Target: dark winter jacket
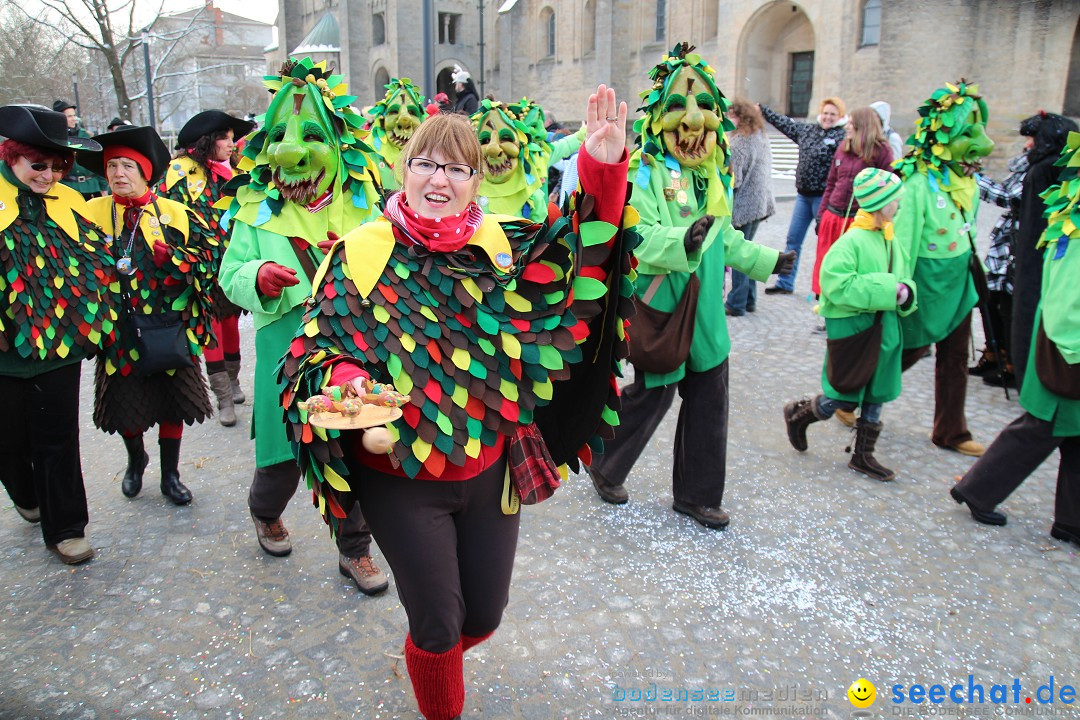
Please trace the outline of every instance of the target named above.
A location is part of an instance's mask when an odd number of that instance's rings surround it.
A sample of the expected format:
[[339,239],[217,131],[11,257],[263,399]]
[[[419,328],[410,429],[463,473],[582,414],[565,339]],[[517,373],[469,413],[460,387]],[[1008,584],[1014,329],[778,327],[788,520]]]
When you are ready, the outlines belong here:
[[818,196],[824,192],[831,161],[836,150],[844,139],[844,119],[827,130],[816,123],[797,122],[788,117],[779,114],[764,105],[760,105],[761,111],[765,119],[797,144],[799,149],[799,157],[796,172],[796,189],[801,195]]
[[452,110],[457,113],[462,113],[466,115],[472,115],[478,108],[479,104],[478,95],[473,91],[467,87],[458,94]]
[[1024,178],[1019,217],[1019,227],[1013,243],[1014,273],[1013,310],[1010,353],[1014,366],[1018,386],[1022,386],[1022,379],[1025,371],[1034,325],[1035,312],[1041,296],[1043,263],[1042,252],[1036,248],[1037,243],[1047,226],[1047,220],[1044,216],[1045,205],[1040,195],[1054,184],[1061,170],[1053,166],[1057,156],[1049,155],[1032,164]]

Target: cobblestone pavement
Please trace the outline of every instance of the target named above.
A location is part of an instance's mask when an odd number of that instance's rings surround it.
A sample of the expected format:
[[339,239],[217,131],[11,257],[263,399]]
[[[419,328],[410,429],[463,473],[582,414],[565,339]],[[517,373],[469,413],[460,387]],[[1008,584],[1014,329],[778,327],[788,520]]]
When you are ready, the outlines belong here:
[[[780,408],[786,401],[818,390],[824,344],[807,301],[811,257],[807,257],[795,296],[759,296],[757,313],[732,320],[731,415],[726,506],[734,518],[728,531],[707,531],[671,510],[670,465],[674,410],[665,421],[628,482],[632,502],[620,508],[601,503],[585,476],[573,476],[551,501],[525,510],[511,600],[500,632],[466,657],[466,717],[547,719],[742,714],[849,717],[846,687],[862,676],[878,686],[877,716],[901,711],[990,718],[994,707],[892,705],[891,685],[967,683],[969,674],[984,687],[1019,679],[1025,689],[1008,714],[1033,710],[1023,700],[1044,683],[1078,684],[1078,548],[1049,539],[1057,460],[1050,460],[1002,506],[1010,521],[1003,529],[978,525],[946,493],[952,479],[972,461],[931,446],[932,362],[923,361],[905,376],[904,395],[886,407],[878,457],[900,472],[895,483],[877,484],[847,469],[844,449],[851,432],[834,422],[811,427],[809,453],[797,454],[786,441]],[[253,465],[248,406],[239,407],[240,424],[229,430],[212,421],[185,432],[181,471],[196,498],[190,507],[174,508],[157,491],[157,458],[152,459],[143,494],[129,501],[118,490],[125,455],[120,439],[97,432],[91,425],[91,371],[86,368],[83,391],[83,456],[96,560],[71,569],[43,548],[37,528],[23,522],[5,499],[0,518],[0,658],[0,718],[417,718],[401,654],[406,618],[395,593],[363,598],[336,572],[334,548],[305,491],[298,494],[285,516],[296,548],[290,558],[270,558],[258,548],[244,503]],[[968,414],[975,437],[987,443],[1020,409],[977,380],[969,387]],[[759,242],[781,247],[792,203],[781,201],[778,214],[759,231]],[[722,699],[698,702],[635,699],[702,689]],[[984,240],[994,216],[984,204],[980,227]],[[249,360],[253,335],[248,318],[243,335]]]

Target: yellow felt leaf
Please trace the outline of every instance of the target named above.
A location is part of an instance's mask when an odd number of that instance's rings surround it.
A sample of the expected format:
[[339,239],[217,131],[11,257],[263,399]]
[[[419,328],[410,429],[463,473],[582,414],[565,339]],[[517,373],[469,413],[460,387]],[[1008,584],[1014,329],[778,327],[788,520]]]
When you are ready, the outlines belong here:
[[477,302],[481,302],[483,297],[482,293],[471,278],[466,278],[461,281],[462,286]]
[[334,489],[345,493],[351,489],[344,478],[329,466],[324,466],[324,475],[327,481]]
[[504,332],[500,332],[500,336],[502,341],[502,346],[505,353],[510,357],[514,359],[521,359],[521,347],[519,342],[515,337]]
[[419,438],[417,438],[410,447],[415,457],[422,463],[430,456],[433,448],[431,444],[426,442]]
[[470,437],[466,443],[464,450],[465,450],[467,456],[471,458],[477,458],[479,454],[481,446],[479,438]]
[[462,370],[468,370],[471,364],[471,357],[467,349],[455,348],[450,358],[454,366]]

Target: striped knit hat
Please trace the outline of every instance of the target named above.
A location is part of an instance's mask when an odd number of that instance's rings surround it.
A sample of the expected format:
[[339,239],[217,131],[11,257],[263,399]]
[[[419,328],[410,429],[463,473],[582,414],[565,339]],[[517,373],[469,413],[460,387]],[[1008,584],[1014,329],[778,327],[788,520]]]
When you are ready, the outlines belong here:
[[900,178],[892,172],[876,168],[865,168],[856,175],[853,185],[853,194],[862,209],[872,213],[879,210],[898,198],[902,188]]

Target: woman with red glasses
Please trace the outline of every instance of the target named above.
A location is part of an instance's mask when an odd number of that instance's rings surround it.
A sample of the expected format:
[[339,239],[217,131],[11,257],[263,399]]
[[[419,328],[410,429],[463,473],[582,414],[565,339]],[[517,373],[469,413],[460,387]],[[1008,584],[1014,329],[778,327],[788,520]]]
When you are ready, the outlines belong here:
[[95,554],[85,535],[88,512],[79,451],[79,391],[81,362],[112,340],[117,314],[107,287],[112,275],[112,263],[99,230],[92,224],[86,203],[78,192],[59,183],[74,163],[74,149],[99,149],[97,144],[87,139],[68,136],[65,115],[39,106],[11,105],[0,108],[0,134],[8,139],[0,144],[0,397],[4,397],[5,411],[0,416],[0,478],[18,513],[29,523],[40,523],[44,542],[68,565],[90,560]]

